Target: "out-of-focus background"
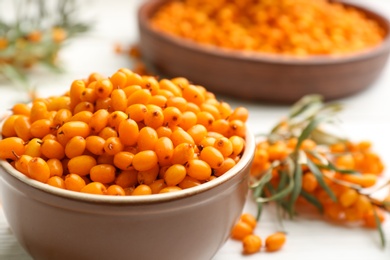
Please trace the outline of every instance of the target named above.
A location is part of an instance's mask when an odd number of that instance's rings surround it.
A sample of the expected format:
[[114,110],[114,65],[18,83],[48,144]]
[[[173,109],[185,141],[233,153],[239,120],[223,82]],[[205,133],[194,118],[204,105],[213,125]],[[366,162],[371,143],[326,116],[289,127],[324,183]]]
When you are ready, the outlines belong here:
[[[79,19],[91,23],[90,31],[74,38],[62,49],[58,58],[65,72],[59,74],[49,72],[43,68],[35,68],[30,71],[28,77],[38,96],[46,96],[63,94],[73,80],[87,77],[92,72],[98,72],[109,76],[122,67],[132,67],[135,62],[126,55],[115,53],[115,46],[119,45],[126,48],[138,42],[137,12],[139,7],[146,0],[88,0],[79,2],[81,9]],[[379,245],[379,236],[375,230],[336,225],[323,221],[318,215],[299,217],[292,221],[285,220],[285,228],[288,232],[288,241],[281,251],[268,254],[261,253],[250,256],[242,256],[240,242],[229,240],[216,256],[214,260],[231,259],[318,259],[367,259],[384,260],[390,258],[390,221],[386,221],[383,226],[384,231],[389,241],[385,249],[381,249]],[[388,64],[379,78],[370,88],[353,96],[337,100],[345,106],[339,117],[344,130],[353,140],[367,139],[372,141],[374,148],[381,156],[388,170],[390,163],[390,64]],[[283,105],[274,105],[243,101],[221,95],[216,97],[225,100],[234,106],[246,106],[250,112],[248,126],[255,133],[267,132],[280,118],[287,114],[289,106]],[[30,259],[16,241],[8,227],[0,207],[0,259],[9,260]],[[14,103],[27,101],[29,96],[23,87],[13,85],[6,81],[0,81],[0,115],[7,112]],[[272,211],[266,209],[256,232],[261,236],[265,236],[279,227]],[[390,18],[390,1],[382,0],[352,0],[348,2],[364,5],[386,16]],[[12,12],[4,12],[5,8],[12,8],[13,0],[4,1],[0,2],[0,15],[12,15]],[[249,198],[244,211],[256,214],[256,206]],[[390,178],[390,171],[386,170],[386,176]]]

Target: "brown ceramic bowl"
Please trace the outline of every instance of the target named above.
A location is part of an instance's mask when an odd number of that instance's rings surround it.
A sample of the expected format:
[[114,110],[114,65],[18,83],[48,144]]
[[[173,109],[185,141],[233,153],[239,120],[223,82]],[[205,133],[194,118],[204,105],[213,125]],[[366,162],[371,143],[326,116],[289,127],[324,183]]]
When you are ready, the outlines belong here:
[[255,146],[254,137],[248,132],[244,154],[237,165],[223,175],[214,180],[193,188],[171,193],[151,195],[121,197],[87,194],[60,189],[32,180],[16,170],[6,161],[0,161],[0,192],[4,213],[15,236],[22,246],[34,259],[62,260],[94,260],[98,259],[121,260],[125,259],[160,260],[188,260],[211,259],[228,238],[232,227],[241,214],[247,194],[250,165],[254,155]]
[[361,53],[339,57],[323,56],[311,56],[306,59],[264,54],[225,50],[221,48],[201,45],[191,41],[169,35],[151,28],[150,19],[159,7],[170,0],[149,0],[139,10],[138,17],[140,40],[140,50],[146,62],[151,64],[161,73],[170,77],[183,76],[191,80],[196,84],[206,85],[210,91],[243,99],[282,103],[293,103],[304,95],[313,93],[320,94],[327,100],[345,97],[363,90],[371,85],[379,75],[387,61],[390,49],[390,23],[386,18],[368,9],[350,4],[345,4],[362,10],[370,17],[375,19],[386,31],[387,36],[381,45]]

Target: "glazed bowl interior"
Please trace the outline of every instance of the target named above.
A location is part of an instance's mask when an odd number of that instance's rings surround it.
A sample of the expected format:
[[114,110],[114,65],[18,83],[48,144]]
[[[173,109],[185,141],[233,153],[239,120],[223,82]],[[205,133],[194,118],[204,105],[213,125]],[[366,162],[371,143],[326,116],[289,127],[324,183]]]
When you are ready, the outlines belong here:
[[385,30],[386,35],[382,43],[377,46],[357,53],[342,55],[312,55],[305,57],[300,57],[225,49],[219,47],[201,44],[160,31],[152,26],[150,20],[159,8],[170,1],[168,0],[152,0],[145,3],[140,9],[138,15],[138,21],[140,36],[140,48],[144,60],[160,73],[172,77],[180,75],[186,77],[197,84],[206,85],[213,92],[241,99],[279,103],[293,103],[303,96],[314,93],[323,95],[327,100],[345,97],[359,92],[370,86],[380,74],[387,61],[390,50],[390,24],[387,18],[367,8],[348,3],[343,4],[357,9],[364,12],[370,18],[374,19]]

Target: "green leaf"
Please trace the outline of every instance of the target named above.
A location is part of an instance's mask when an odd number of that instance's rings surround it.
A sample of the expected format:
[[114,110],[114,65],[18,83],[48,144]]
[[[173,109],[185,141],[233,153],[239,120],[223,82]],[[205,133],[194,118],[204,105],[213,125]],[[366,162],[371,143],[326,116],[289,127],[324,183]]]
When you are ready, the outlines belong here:
[[312,95],[307,95],[303,97],[299,100],[291,107],[290,111],[289,118],[293,118],[297,116],[306,110],[308,106],[309,106],[314,103],[322,103],[323,99],[324,98],[320,95],[314,94]]
[[318,183],[327,193],[334,202],[338,201],[337,200],[337,197],[326,183],[324,180],[323,174],[313,161],[308,158],[307,159],[307,164],[310,170],[316,178],[318,182]]
[[308,138],[313,130],[321,123],[330,119],[327,117],[317,117],[313,119],[312,119],[308,125],[304,128],[298,139],[297,143],[295,147],[294,153],[298,153],[297,152],[302,144],[303,141]]
[[377,229],[379,233],[380,237],[381,244],[382,248],[384,248],[386,244],[386,241],[382,226],[382,225],[379,219],[378,214],[374,208],[373,210],[374,216],[376,224]]
[[272,178],[272,167],[270,167],[262,177],[255,183],[251,185],[250,184],[250,188],[254,189],[254,191],[253,196],[256,198],[260,196],[263,190],[265,184],[269,182]]
[[290,194],[294,187],[294,181],[291,177],[289,180],[288,186],[274,194],[273,193],[270,197],[264,198],[266,197],[257,197],[255,198],[256,202],[260,203],[264,203],[272,201],[274,201],[282,199],[288,195]]
[[293,178],[294,181],[292,183],[294,184],[292,189],[291,192],[291,197],[289,200],[288,209],[289,207],[289,212],[290,216],[292,216],[294,211],[294,205],[298,197],[301,192],[302,184],[302,169],[300,165],[299,165],[297,161],[299,159],[296,159],[295,164],[295,166]]
[[301,196],[307,201],[316,207],[319,211],[322,214],[324,210],[322,205],[318,199],[314,196],[307,192],[303,190],[301,190]]

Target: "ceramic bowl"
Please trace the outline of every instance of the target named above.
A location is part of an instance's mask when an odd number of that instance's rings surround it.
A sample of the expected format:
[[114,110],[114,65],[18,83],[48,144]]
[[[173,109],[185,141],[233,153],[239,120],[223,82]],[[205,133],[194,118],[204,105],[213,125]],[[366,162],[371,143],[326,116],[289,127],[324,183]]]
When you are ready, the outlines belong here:
[[192,188],[176,192],[152,195],[134,196],[110,196],[87,194],[60,189],[32,180],[16,170],[7,161],[0,161],[0,198],[6,218],[14,234],[21,245],[34,259],[79,260],[93,260],[100,259],[121,260],[125,259],[160,260],[188,260],[211,259],[229,237],[231,229],[241,214],[247,196],[250,165],[254,155],[255,146],[254,137],[248,132],[244,154],[237,165],[223,175],[214,180]]
[[380,45],[367,51],[355,54],[336,57],[326,56],[312,56],[305,58],[284,57],[280,55],[271,55],[228,50],[216,47],[202,45],[191,41],[169,35],[153,28],[150,24],[150,19],[158,8],[170,0],[151,0],[142,5],[138,14],[138,21],[140,37],[140,49],[144,60],[159,72],[170,77],[183,76],[191,80],[196,84],[205,85],[212,92],[247,100],[272,102],[277,103],[293,103],[306,94],[320,94],[327,100],[342,98],[360,92],[373,84],[380,74],[387,61],[390,49],[390,23],[386,18],[366,8],[350,4],[344,4],[364,11],[370,17],[376,20],[386,30],[386,37]]

